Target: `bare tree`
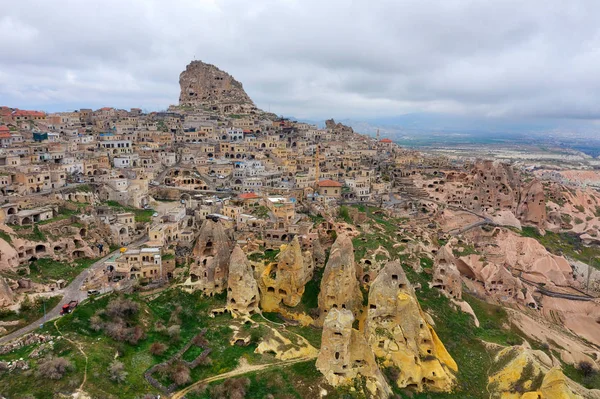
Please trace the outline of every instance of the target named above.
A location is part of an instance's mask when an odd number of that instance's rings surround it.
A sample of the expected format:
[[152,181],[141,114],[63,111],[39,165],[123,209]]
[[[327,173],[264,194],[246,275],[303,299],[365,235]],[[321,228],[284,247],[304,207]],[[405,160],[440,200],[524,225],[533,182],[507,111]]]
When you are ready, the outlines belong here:
[[150,347],[150,353],[154,355],[161,355],[166,351],[167,347],[165,344],[158,342],[154,342]]
[[48,378],[54,380],[58,380],[62,378],[65,374],[73,369],[73,366],[69,360],[65,358],[48,358],[41,362],[38,366],[38,372],[41,377]]
[[170,372],[171,379],[178,385],[183,385],[191,381],[190,374],[190,369],[184,363],[180,362],[176,362],[171,365]]
[[117,383],[123,383],[126,379],[128,374],[125,370],[124,364],[118,360],[114,360],[108,368],[109,378],[113,381]]

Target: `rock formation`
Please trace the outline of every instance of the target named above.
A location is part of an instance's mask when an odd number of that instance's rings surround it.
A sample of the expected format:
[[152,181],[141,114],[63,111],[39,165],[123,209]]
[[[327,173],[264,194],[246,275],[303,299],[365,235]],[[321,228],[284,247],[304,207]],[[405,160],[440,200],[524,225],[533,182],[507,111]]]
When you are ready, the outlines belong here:
[[502,398],[509,397],[519,399],[582,399],[579,395],[575,394],[569,386],[566,378],[560,369],[554,366],[553,360],[543,352],[524,347],[509,347],[502,350],[495,356],[495,363],[503,365],[489,377],[491,398]]
[[291,243],[282,247],[281,251],[278,256],[276,263],[272,263],[266,266],[260,276],[258,282],[260,291],[261,307],[264,311],[276,311],[281,303],[287,306],[294,307],[299,303],[304,292],[304,286],[311,279],[313,272],[313,264],[310,252],[305,254],[302,252],[300,244],[296,236]]
[[505,220],[511,225],[521,226],[519,222],[515,221],[511,213],[515,215],[521,222],[541,226],[545,225],[547,217],[544,188],[540,181],[536,179],[528,183],[524,183],[521,176],[511,165],[496,161],[487,160],[476,162],[468,172],[450,171],[445,175],[435,172],[436,177],[423,176],[418,185],[428,193],[431,198],[475,212],[479,214],[498,215],[494,218],[500,221]]
[[8,242],[1,238],[0,239],[0,270],[12,270],[18,267],[19,261],[18,253]]
[[231,238],[222,223],[209,220],[205,220],[201,228],[195,245],[192,251],[192,257],[195,261],[190,267],[190,276],[184,284],[185,288],[194,290],[199,289],[203,291],[206,295],[211,295],[215,293],[219,293],[224,290],[228,275],[229,261],[233,245]]
[[1,277],[0,278],[0,307],[4,307],[9,306],[14,304],[13,292],[12,291],[9,285],[5,279]]
[[361,376],[367,379],[367,388],[372,395],[381,398],[389,398],[391,391],[378,367],[373,354],[365,339],[358,330],[351,328],[355,318],[349,309],[334,309],[328,313],[324,323],[320,350],[316,362],[316,367],[325,377],[330,384],[335,386],[352,384],[353,379]]
[[568,285],[572,280],[572,269],[569,263],[565,258],[551,254],[547,251],[543,245],[533,238],[526,237],[522,237],[510,231],[503,229],[499,229],[494,233],[497,246],[496,254],[505,256],[504,263],[515,269],[523,271],[523,277],[538,282],[548,283],[550,282],[556,285]]
[[449,296],[456,299],[462,299],[462,283],[459,271],[456,266],[456,260],[449,246],[447,245],[440,248],[434,260],[432,287],[437,287]]
[[230,257],[227,296],[227,309],[234,315],[251,315],[258,311],[259,295],[258,286],[254,278],[253,273],[246,256],[240,247],[236,245]]
[[317,235],[317,237],[313,242],[313,249],[312,247],[314,263],[316,267],[323,268],[326,257],[326,254],[322,244],[321,243],[319,238]]
[[496,298],[503,301],[516,300],[517,302],[525,304],[533,308],[537,308],[537,304],[529,291],[524,291],[522,282],[516,277],[503,265],[496,263],[483,260],[480,255],[472,254],[473,255],[464,256],[456,260],[456,264],[457,268],[461,274],[471,280],[474,280],[480,283],[485,291],[485,295]]
[[356,316],[359,309],[362,304],[362,295],[357,277],[357,272],[354,260],[354,250],[352,242],[349,237],[344,234],[340,234],[331,248],[331,252],[322,277],[318,301],[321,319],[324,319],[328,312],[333,308],[349,309]]
[[521,201],[519,204],[517,211],[517,215],[522,222],[526,223],[530,223],[538,225],[543,225],[547,218],[546,209],[546,203],[543,184],[539,180],[535,179],[524,187],[521,194]]
[[449,391],[453,388],[455,381],[454,373],[459,369],[431,326],[426,320],[427,316],[423,313],[415,296],[414,291],[399,262],[391,261],[386,264],[372,284],[369,295],[369,307],[365,327],[365,335],[376,357],[382,359],[383,366],[396,368],[398,372],[397,385],[402,388],[410,386],[419,391],[425,390],[434,391]]
[[205,63],[201,61],[192,61],[180,75],[179,81],[181,90],[179,101],[180,105],[194,106],[201,105],[211,106],[215,110],[225,113],[246,112],[256,109],[252,101],[243,88],[242,84],[233,78],[232,76],[213,65]]

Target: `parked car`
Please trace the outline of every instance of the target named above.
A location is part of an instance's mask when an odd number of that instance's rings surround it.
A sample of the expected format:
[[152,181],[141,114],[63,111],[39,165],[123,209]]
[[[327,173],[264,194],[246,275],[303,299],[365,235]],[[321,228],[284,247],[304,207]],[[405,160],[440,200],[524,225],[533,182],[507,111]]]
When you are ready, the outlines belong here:
[[92,296],[99,295],[100,293],[100,291],[95,289],[91,290],[88,290],[87,293],[88,296]]

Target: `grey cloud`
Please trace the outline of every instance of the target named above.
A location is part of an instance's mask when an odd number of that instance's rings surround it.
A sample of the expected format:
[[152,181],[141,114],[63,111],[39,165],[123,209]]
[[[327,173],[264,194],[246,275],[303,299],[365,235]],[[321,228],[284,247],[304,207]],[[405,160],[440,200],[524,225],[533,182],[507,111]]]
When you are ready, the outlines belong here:
[[357,118],[418,112],[430,112],[482,116],[594,119],[600,118],[600,75],[600,28],[596,22],[600,3],[594,0],[504,1],[489,2],[462,0],[434,1],[259,0],[252,2],[237,0],[148,0],[103,0],[38,2],[23,0],[3,8],[0,65],[0,102],[10,106],[49,109],[112,106],[163,109],[178,100],[178,75],[193,57],[215,64],[238,78],[260,107],[284,114],[310,118],[337,117]]

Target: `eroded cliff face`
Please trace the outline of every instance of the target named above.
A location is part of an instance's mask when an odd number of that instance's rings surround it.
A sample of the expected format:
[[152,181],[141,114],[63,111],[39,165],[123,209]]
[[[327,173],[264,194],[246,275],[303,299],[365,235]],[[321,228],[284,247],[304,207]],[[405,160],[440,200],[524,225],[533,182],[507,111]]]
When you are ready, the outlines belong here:
[[449,391],[453,388],[456,379],[454,375],[458,369],[457,365],[445,348],[428,322],[416,298],[414,291],[399,262],[391,261],[386,264],[372,284],[369,294],[369,306],[365,324],[365,336],[376,357],[381,358],[385,367],[395,367],[399,373],[396,382],[399,387],[410,387],[420,391],[424,390],[435,391]]
[[183,285],[185,289],[196,290],[201,290],[207,295],[211,295],[222,292],[225,289],[227,281],[230,257],[233,246],[233,242],[224,227],[222,223],[209,220],[205,220],[202,226],[197,240],[192,252],[192,257],[195,261],[190,267],[190,276]]
[[6,280],[4,278],[0,277],[0,307],[4,307],[9,306],[14,304],[14,299],[13,292]]
[[[568,381],[554,360],[543,352],[524,347],[508,347],[501,350],[494,359],[496,369],[489,378],[489,385],[490,397],[496,399],[512,398],[519,399],[579,399],[583,397],[573,391]],[[576,388],[583,390],[582,386]]]
[[227,309],[234,315],[251,315],[259,311],[258,305],[259,303],[259,295],[258,286],[247,258],[240,246],[236,245],[230,257],[227,296]]
[[462,299],[462,282],[460,274],[456,266],[456,260],[448,244],[445,246],[440,248],[435,257],[433,267],[433,277],[431,286],[438,288],[450,297],[457,299]]
[[541,226],[545,225],[547,218],[546,201],[543,184],[539,180],[535,179],[524,187],[521,193],[521,199],[517,211],[517,215],[522,222]]
[[276,262],[267,265],[262,272],[258,280],[261,299],[261,308],[265,311],[276,311],[281,303],[287,306],[294,307],[300,302],[303,293],[305,285],[311,278],[313,274],[313,270],[312,253],[309,251],[303,252],[296,236],[289,245],[283,245]]
[[563,257],[554,255],[547,251],[545,247],[533,238],[519,236],[511,231],[503,229],[498,229],[495,233],[495,242],[497,246],[496,254],[504,256],[504,264],[510,265],[511,268],[523,271],[523,277],[537,282],[550,283],[557,285],[570,285],[572,282],[572,269],[568,261]]
[[346,234],[340,234],[332,246],[329,258],[325,268],[321,282],[321,286],[318,299],[321,320],[323,320],[331,309],[337,308],[342,309],[348,309],[356,316],[362,304],[362,295],[357,277],[357,272],[354,257],[354,248],[351,240]]
[[200,105],[214,105],[217,110],[227,113],[231,113],[253,109],[255,109],[254,104],[243,88],[242,84],[227,73],[213,65],[205,63],[201,61],[192,61],[180,75],[179,81],[181,90],[179,101],[181,105],[193,106]]
[[316,363],[316,367],[325,377],[332,386],[350,385],[356,377],[364,377],[367,382],[367,388],[372,395],[379,398],[387,398],[391,395],[391,391],[376,362],[372,351],[364,337],[359,331],[352,328],[354,317],[351,311],[347,309],[339,309],[333,308],[327,315],[324,322],[321,346]]

